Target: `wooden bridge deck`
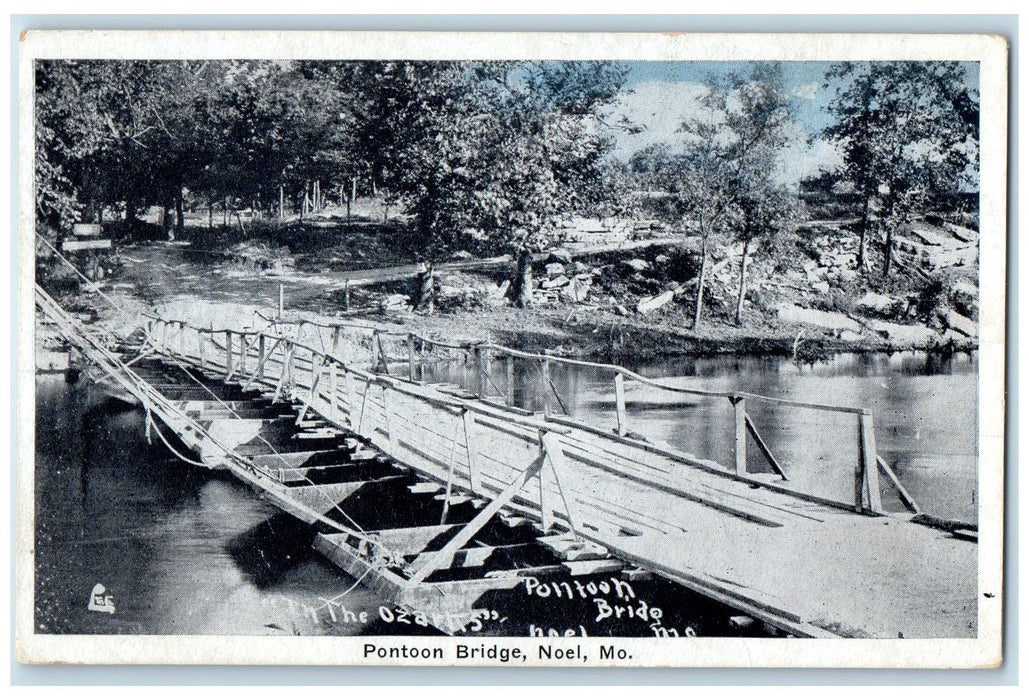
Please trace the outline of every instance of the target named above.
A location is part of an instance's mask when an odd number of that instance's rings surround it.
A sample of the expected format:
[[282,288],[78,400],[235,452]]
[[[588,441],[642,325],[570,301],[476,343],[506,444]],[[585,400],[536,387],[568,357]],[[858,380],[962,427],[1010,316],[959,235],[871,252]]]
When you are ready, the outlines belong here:
[[[453,527],[402,535],[406,564],[377,571],[375,580],[395,591],[412,591],[459,558],[489,554],[467,546],[497,515],[524,516],[544,533],[565,532],[622,561],[649,570],[793,634],[805,636],[974,637],[977,631],[977,544],[910,522],[910,517],[866,512],[881,510],[874,466],[858,480],[856,507],[797,493],[764,475],[751,474],[557,416],[528,414],[442,386],[424,384],[360,369],[337,329],[327,342],[300,343],[297,332],[212,330],[158,320],[150,324],[146,349],[192,370],[260,389],[274,401],[287,396],[302,404],[296,422],[349,430],[428,481],[437,482],[443,503],[475,503],[474,514]],[[258,448],[262,432],[281,428],[283,419],[257,413],[233,416],[232,406],[198,406],[196,392],[186,390],[171,409],[147,393],[156,411],[210,465],[225,465],[307,523],[322,519],[355,488],[284,488],[283,475],[297,472],[303,461]],[[356,575],[359,569],[354,556],[338,554],[348,546],[345,534],[322,536],[320,550]],[[202,426],[178,416],[191,406],[209,419]],[[874,464],[874,440],[863,442],[864,464]],[[332,429],[321,437],[316,428],[307,437],[332,442]],[[294,441],[295,455],[305,449]]]

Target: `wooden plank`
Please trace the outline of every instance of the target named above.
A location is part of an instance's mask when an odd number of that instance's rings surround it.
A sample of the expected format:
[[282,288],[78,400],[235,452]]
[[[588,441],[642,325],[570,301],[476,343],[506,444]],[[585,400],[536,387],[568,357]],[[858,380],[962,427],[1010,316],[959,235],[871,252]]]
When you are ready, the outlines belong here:
[[435,553],[421,556],[412,564],[416,570],[406,584],[407,588],[417,585],[439,568],[440,563],[450,559],[454,553],[474,537],[497,512],[510,501],[513,496],[524,487],[529,480],[540,472],[544,461],[542,453],[526,467],[517,478],[513,481],[470,522],[462,528],[444,548]]
[[765,442],[748,414],[744,413],[744,417],[746,428],[751,435],[763,456],[769,464],[784,480],[788,480],[786,472],[776,459]]
[[863,413],[858,416],[861,436],[860,449],[860,458],[862,463],[863,483],[863,489],[866,495],[868,507],[873,513],[883,513],[878,476],[879,469],[876,460],[877,454],[872,417],[870,413]]
[[735,438],[735,471],[738,476],[746,476],[747,472],[746,437],[746,420],[745,399],[738,397],[732,397],[731,400],[734,410]]
[[601,559],[574,561],[567,561],[562,564],[563,568],[566,569],[571,576],[582,576],[616,572],[625,568],[625,563],[617,559]]
[[876,458],[878,466],[893,486],[899,498],[906,508],[913,513],[918,514],[921,510],[914,498],[908,493],[891,467],[877,454]]
[[69,252],[99,249],[108,249],[112,248],[112,239],[80,240],[67,239],[62,242],[62,250]]
[[617,435],[624,436],[628,433],[625,399],[624,376],[621,372],[615,374],[614,382],[617,426]]

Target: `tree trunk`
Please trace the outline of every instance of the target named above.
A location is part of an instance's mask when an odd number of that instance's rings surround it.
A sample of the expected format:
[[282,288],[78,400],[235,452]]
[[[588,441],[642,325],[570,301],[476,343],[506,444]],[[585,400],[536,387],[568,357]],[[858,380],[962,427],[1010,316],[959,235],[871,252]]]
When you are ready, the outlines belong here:
[[434,285],[434,268],[432,262],[426,262],[419,279],[418,297],[416,301],[416,308],[430,314],[434,313],[435,302]]
[[883,274],[884,278],[884,282],[889,279],[892,265],[892,249],[894,225],[892,225],[892,222],[887,222],[885,246],[885,251],[884,270]]
[[864,198],[864,202],[859,242],[857,265],[859,270],[867,269],[867,244],[869,221],[870,197],[866,195]]
[[703,294],[706,278],[708,263],[708,249],[707,236],[702,234],[701,239],[701,249],[702,255],[701,268],[698,280],[693,327],[694,330],[699,329],[701,320],[703,299]]
[[742,325],[742,314],[745,300],[747,277],[748,257],[750,240],[746,239],[743,243],[743,249],[741,263],[739,283],[739,289],[735,319],[738,326]]
[[532,255],[527,246],[520,251],[518,260],[517,269],[518,294],[517,305],[523,308],[531,308],[533,305],[533,286]]
[[175,201],[176,219],[175,228],[176,232],[181,234],[184,228],[184,208],[181,185],[180,185]]
[[209,215],[208,219],[209,229],[213,229],[213,202],[209,200]]

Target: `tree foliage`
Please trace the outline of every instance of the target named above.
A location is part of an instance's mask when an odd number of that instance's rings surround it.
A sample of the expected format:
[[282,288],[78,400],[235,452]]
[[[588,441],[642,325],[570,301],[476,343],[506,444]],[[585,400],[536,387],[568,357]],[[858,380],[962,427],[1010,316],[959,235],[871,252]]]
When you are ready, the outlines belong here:
[[722,80],[710,84],[702,102],[703,112],[684,121],[680,129],[684,140],[675,151],[667,145],[654,146],[635,155],[632,161],[634,170],[649,184],[662,191],[664,211],[685,229],[699,233],[701,244],[701,263],[694,308],[694,329],[701,323],[710,245],[714,238],[736,239],[744,243],[741,264],[741,304],[745,285],[746,257],[755,238],[773,236],[784,227],[796,209],[793,195],[775,178],[775,167],[782,148],[790,142],[793,132],[788,99],[781,85],[781,69],[775,64],[757,65],[749,74],[731,74]]
[[859,259],[864,265],[866,239],[885,232],[885,274],[889,275],[893,230],[923,210],[938,196],[978,186],[979,101],[977,88],[970,84],[963,65],[953,62],[847,62],[834,65],[827,74],[828,85],[837,86],[835,98],[828,109],[835,120],[823,133],[838,144],[844,159],[843,173],[864,202]]
[[206,200],[277,201],[280,185],[293,201],[299,201],[312,181],[340,187],[358,177],[406,209],[429,256],[468,245],[499,247],[528,231],[539,232],[556,218],[605,201],[612,182],[602,162],[610,144],[599,113],[621,90],[625,70],[607,62],[211,61],[40,61],[36,67],[36,157],[37,207],[40,218],[58,224],[93,215],[101,207],[124,208],[130,218],[138,208],[155,203],[168,208],[187,192]]

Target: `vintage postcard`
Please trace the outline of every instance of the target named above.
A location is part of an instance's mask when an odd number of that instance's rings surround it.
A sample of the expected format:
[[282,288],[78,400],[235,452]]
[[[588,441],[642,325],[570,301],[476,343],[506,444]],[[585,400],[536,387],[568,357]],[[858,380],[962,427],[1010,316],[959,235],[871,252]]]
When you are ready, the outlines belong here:
[[1002,38],[976,35],[879,35],[31,31],[20,36],[18,344],[17,659],[24,663],[659,666],[992,668],[1001,663],[1002,613],[1008,45]]

